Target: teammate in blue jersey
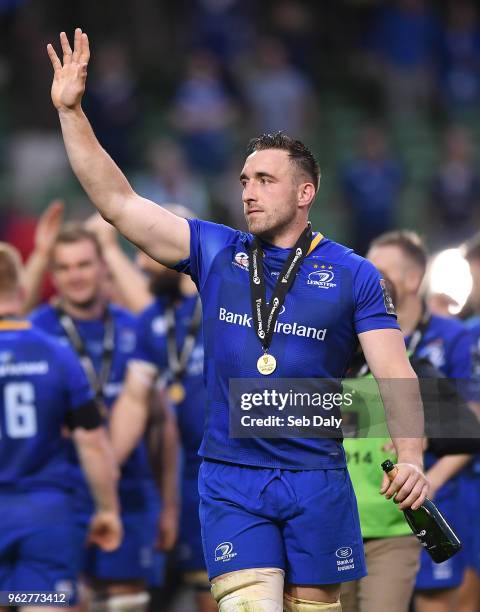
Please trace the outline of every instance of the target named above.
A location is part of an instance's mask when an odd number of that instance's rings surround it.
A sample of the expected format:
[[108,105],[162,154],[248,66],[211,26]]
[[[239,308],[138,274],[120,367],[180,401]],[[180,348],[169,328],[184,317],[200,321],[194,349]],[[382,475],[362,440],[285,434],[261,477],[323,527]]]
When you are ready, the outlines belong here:
[[[372,243],[367,256],[394,284],[398,300],[396,309],[400,326],[406,337],[406,346],[412,356],[419,359],[426,359],[456,384],[459,391],[464,391],[472,374],[472,337],[463,323],[458,320],[431,314],[425,306],[420,290],[426,268],[427,258],[425,249],[419,237],[412,232],[394,231],[380,236]],[[432,609],[431,606],[444,606],[440,609],[453,609],[457,587],[461,584],[466,562],[463,552],[440,564],[435,564],[426,552],[422,551],[416,585],[415,609],[420,612]],[[438,472],[441,465],[445,466],[445,456],[440,464],[434,455],[427,451],[425,458],[428,478],[432,486],[431,495],[441,511],[461,536],[464,517],[464,505],[461,493],[461,476],[458,471],[466,464],[460,457],[450,457],[450,463],[455,466],[446,482],[443,474]],[[379,575],[379,584],[384,584],[390,574],[390,568],[387,563],[380,573],[384,572],[385,576]]]
[[[58,304],[42,306],[32,313],[31,319],[36,326],[61,339],[64,344],[71,345],[79,356],[85,371],[100,400],[108,412],[121,390],[128,362],[135,349],[136,320],[127,311],[108,303],[105,286],[107,272],[96,237],[78,224],[61,230],[52,251],[52,273],[58,296]],[[82,566],[97,594],[98,599],[109,599],[119,606],[126,604],[142,609],[148,599],[146,585],[161,579],[161,557],[153,549],[159,510],[159,499],[143,442],[134,451],[122,469],[119,488],[122,516],[125,532],[124,540],[120,548],[112,554],[95,549],[89,550],[85,555]],[[74,455],[71,462],[76,466],[76,510],[81,533],[91,512],[91,501]]]
[[[356,504],[346,468],[343,448],[339,438],[283,439],[229,437],[229,385],[233,379],[255,378],[261,386],[268,376],[283,378],[309,377],[342,378],[359,340],[371,369],[376,378],[402,378],[412,382],[408,403],[398,397],[388,397],[387,412],[411,427],[416,422],[415,434],[423,433],[423,421],[417,379],[406,357],[404,343],[377,270],[368,262],[309,228],[308,215],[319,185],[319,168],[305,145],[284,135],[266,135],[252,141],[240,177],[243,188],[243,203],[249,234],[199,220],[185,220],[135,193],[122,173],[98,143],[81,107],[89,58],[88,37],[77,28],[72,52],[66,35],[62,32],[63,63],[49,44],[48,51],[54,70],[52,100],[59,113],[63,135],[72,168],[100,212],[124,235],[159,262],[191,274],[202,298],[207,396],[206,429],[200,452],[204,459],[199,473],[200,515],[204,552],[213,593],[221,612],[261,609],[271,611],[339,611],[340,583],[366,574]],[[429,488],[422,470],[422,441],[419,436],[406,438],[403,426],[401,437],[394,436],[399,472],[391,485],[385,480],[382,492],[389,498],[395,493],[400,507],[419,507]]]
[[[473,343],[472,347],[473,373],[474,380],[480,380],[480,236],[477,232],[464,246],[465,257],[469,264],[473,282],[472,291],[461,314],[466,320],[466,324],[472,335]],[[472,521],[468,520],[465,528],[466,569],[463,583],[460,589],[458,607],[458,612],[477,612],[480,596],[480,520]],[[462,493],[467,517],[478,516],[480,512],[480,456],[476,455],[469,469],[465,474],[461,484]],[[480,420],[480,409],[477,401],[476,412]]]
[[[468,470],[464,472],[460,485],[465,518],[464,531],[466,569],[463,582],[460,589],[458,611],[463,612],[476,612],[480,594],[480,520],[471,521],[471,517],[480,517],[480,455],[476,454]],[[473,377],[475,381],[480,380],[480,320],[477,316],[466,322],[472,336],[473,343],[472,348],[472,357]],[[480,412],[477,401],[476,412],[480,420]],[[478,392],[480,385],[476,384],[476,390]]]
[[203,377],[203,365],[204,353],[201,329],[201,308],[197,289],[189,277],[168,269],[140,252],[136,262],[150,277],[150,289],[156,300],[139,316],[137,347],[135,359],[130,365],[123,393],[116,404],[111,421],[112,442],[118,459],[122,462],[143,434],[149,417],[152,392],[159,376],[162,387],[168,386],[170,400],[175,407],[183,454],[181,473],[181,508],[179,541],[177,546],[179,566],[185,582],[195,588],[197,608],[200,612],[214,612],[218,607],[209,592],[209,583],[203,555],[200,524],[198,517],[199,496],[197,482],[201,459],[198,454],[204,428],[206,398]]
[[95,512],[90,522],[88,540],[111,552],[119,546],[122,534],[116,490],[117,471],[112,452],[92,390],[73,351],[32,326],[30,322],[16,318],[22,311],[25,295],[20,285],[21,271],[20,257],[14,248],[0,242],[0,591],[67,591],[71,602],[75,604],[77,575],[77,541],[72,505],[72,474],[62,429],[69,428],[95,503]]

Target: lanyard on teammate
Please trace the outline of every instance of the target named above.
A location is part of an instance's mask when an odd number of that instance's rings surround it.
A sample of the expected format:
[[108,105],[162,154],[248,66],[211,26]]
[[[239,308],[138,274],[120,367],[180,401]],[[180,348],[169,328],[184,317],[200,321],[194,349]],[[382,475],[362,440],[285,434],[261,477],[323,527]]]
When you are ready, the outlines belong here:
[[[410,336],[410,339],[406,345],[407,354],[409,358],[413,356],[416,350],[420,344],[424,336],[430,322],[431,314],[428,310],[425,304],[423,306],[422,315],[420,320]],[[355,364],[350,372],[357,378],[363,377],[370,373],[370,369],[362,352],[362,364]]]
[[188,326],[186,335],[182,347],[178,346],[176,338],[175,327],[175,309],[173,304],[170,304],[165,311],[167,346],[168,367],[173,379],[168,389],[171,400],[175,403],[180,403],[185,398],[185,389],[181,381],[182,376],[185,374],[189,359],[191,355],[195,344],[195,340],[201,323],[202,309],[200,296],[197,297],[192,317]]
[[92,360],[87,352],[85,344],[81,337],[76,325],[71,316],[59,306],[56,309],[60,323],[78,356],[90,384],[93,389],[98,400],[103,401],[104,395],[104,387],[107,382],[110,375],[112,365],[114,348],[114,322],[108,307],[105,311],[104,320],[104,328],[105,328],[103,341],[101,365],[98,376]]
[[297,271],[305,258],[312,240],[312,232],[311,227],[309,223],[296,242],[283,266],[273,291],[270,303],[266,302],[266,287],[263,270],[263,250],[257,237],[254,238],[249,246],[249,274],[252,311],[256,334],[262,345],[264,352],[257,361],[257,370],[264,375],[270,375],[276,368],[276,358],[267,352],[272,340],[275,326],[280,310],[295,279]]
[[424,336],[430,322],[431,318],[431,314],[424,303],[422,307],[422,315],[420,320],[416,327],[410,336],[410,340],[407,344],[407,350],[410,356],[414,356],[413,355],[420,344]]

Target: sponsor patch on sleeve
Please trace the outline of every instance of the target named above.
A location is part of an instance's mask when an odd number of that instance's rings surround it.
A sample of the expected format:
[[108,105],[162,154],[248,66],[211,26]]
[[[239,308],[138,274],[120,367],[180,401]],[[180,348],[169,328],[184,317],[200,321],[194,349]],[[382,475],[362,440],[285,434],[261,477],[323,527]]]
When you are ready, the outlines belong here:
[[380,284],[382,291],[384,303],[387,314],[396,315],[395,306],[388,287],[388,283],[384,279],[380,279]]

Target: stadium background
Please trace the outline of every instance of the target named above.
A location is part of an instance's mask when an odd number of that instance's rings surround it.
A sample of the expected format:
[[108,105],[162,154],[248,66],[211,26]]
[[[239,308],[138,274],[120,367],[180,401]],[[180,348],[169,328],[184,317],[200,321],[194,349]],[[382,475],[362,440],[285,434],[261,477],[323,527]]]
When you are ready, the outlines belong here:
[[[47,41],[56,41],[59,30],[72,31],[77,24],[90,34],[93,54],[85,106],[100,139],[141,193],[158,198],[163,196],[190,205],[202,216],[238,225],[242,223],[238,174],[247,139],[262,131],[280,129],[305,139],[319,158],[323,176],[320,194],[312,213],[314,225],[335,239],[362,247],[357,236],[373,223],[380,231],[390,226],[409,226],[425,234],[432,247],[445,246],[475,227],[480,189],[474,151],[479,137],[480,39],[477,3],[467,1],[277,0],[179,0],[175,3],[153,0],[137,0],[67,3],[56,0],[1,0],[0,5],[0,182],[1,236],[28,250],[27,229],[52,197],[63,196],[72,215],[80,217],[91,210],[69,168],[49,95],[51,69],[45,50]],[[381,148],[385,137],[387,151],[374,169],[365,164],[365,147]],[[445,150],[449,132],[458,127],[450,140],[459,165],[445,168]],[[445,210],[445,188],[455,195],[456,214]],[[439,173],[449,174],[439,185]],[[352,227],[352,218],[364,227]]]
[[68,218],[84,218],[93,211],[67,163],[56,114],[50,102],[51,67],[45,49],[48,41],[57,42],[61,29],[70,34],[77,25],[89,33],[92,51],[85,108],[99,138],[141,194],[158,201],[175,201],[192,207],[200,217],[243,227],[239,175],[247,139],[261,132],[281,129],[304,140],[314,150],[322,169],[322,185],[312,213],[313,226],[337,241],[355,245],[361,253],[374,234],[394,227],[409,227],[422,233],[433,250],[456,246],[479,228],[480,179],[477,150],[480,128],[480,3],[463,0],[400,0],[396,1],[354,0],[141,0],[64,2],[60,0],[0,0],[0,239],[15,244],[26,258],[32,247],[36,219],[54,197],[65,199]]

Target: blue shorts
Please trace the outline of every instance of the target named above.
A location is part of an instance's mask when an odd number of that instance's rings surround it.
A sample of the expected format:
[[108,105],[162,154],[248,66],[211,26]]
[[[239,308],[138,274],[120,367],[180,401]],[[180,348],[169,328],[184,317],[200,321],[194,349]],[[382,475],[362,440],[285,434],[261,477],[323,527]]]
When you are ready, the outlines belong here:
[[124,531],[124,536],[120,547],[112,552],[105,552],[95,546],[85,546],[89,521],[90,517],[83,514],[77,515],[77,532],[82,552],[79,563],[81,572],[88,576],[99,579],[114,581],[144,580],[150,586],[154,587],[163,585],[165,566],[165,554],[155,549],[154,545],[157,533],[158,511],[154,512],[142,512],[122,513],[121,517]]
[[181,495],[182,501],[179,531],[179,540],[177,550],[177,556],[179,568],[183,572],[202,571],[206,571],[206,567],[204,558],[199,517],[199,508],[200,498],[198,492],[198,474],[193,474],[182,478],[181,487]]
[[0,494],[0,591],[64,591],[69,593],[70,604],[76,603],[77,592],[76,533],[71,501],[68,495],[59,491],[37,491],[29,493]]
[[[458,587],[462,582],[466,564],[466,556],[463,548],[456,555],[442,563],[435,563],[424,549],[420,557],[420,568],[417,575],[415,589],[422,590],[453,588]],[[433,501],[452,528],[462,540],[461,531],[463,519],[458,478],[455,478],[439,489]]]
[[461,510],[463,521],[459,530],[459,534],[462,540],[465,558],[467,567],[472,568],[480,575],[480,472],[477,471],[479,466],[476,461],[474,469],[473,465],[461,474],[460,481]]
[[248,467],[207,460],[202,463],[199,476],[200,516],[204,553],[210,579],[227,572],[257,567],[276,567],[284,570],[287,583],[309,585],[331,584],[358,579],[366,575],[365,560],[356,501],[347,469],[305,470],[301,471]]

